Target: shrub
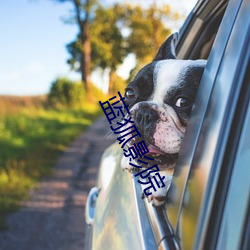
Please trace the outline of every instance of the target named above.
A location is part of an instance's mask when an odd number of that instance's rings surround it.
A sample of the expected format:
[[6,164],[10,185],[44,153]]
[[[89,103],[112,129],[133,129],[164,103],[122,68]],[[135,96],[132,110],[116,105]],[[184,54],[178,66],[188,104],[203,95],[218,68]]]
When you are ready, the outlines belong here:
[[81,107],[83,104],[84,99],[85,101],[85,91],[82,83],[80,82],[73,81],[66,78],[58,78],[52,83],[48,97],[49,102],[52,106],[56,107],[60,107],[64,106],[69,107]]
[[116,74],[112,77],[114,78],[112,79],[114,83],[113,84],[113,92],[115,95],[118,91],[123,95],[127,84],[125,80]]
[[107,100],[109,97],[110,99],[109,95],[105,94],[101,89],[97,87],[93,84],[91,84],[90,87],[91,89],[92,101],[95,103],[99,101]]

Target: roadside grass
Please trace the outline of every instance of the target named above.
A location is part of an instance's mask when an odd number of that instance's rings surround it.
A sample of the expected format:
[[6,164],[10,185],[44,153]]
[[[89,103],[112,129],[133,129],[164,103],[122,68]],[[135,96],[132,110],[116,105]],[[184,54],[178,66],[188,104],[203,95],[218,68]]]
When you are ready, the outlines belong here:
[[52,166],[55,164],[58,157],[72,140],[89,126],[97,116],[101,114],[100,108],[97,104],[85,103],[84,108],[72,109],[66,108],[54,109],[44,106],[44,98],[42,97],[38,100],[35,98],[20,102],[21,98],[18,102],[13,96],[11,102],[9,98],[4,98],[0,96],[0,230],[6,229],[5,218],[7,214],[14,211],[20,206],[21,202],[28,198],[28,191],[35,185],[39,178],[52,172]]

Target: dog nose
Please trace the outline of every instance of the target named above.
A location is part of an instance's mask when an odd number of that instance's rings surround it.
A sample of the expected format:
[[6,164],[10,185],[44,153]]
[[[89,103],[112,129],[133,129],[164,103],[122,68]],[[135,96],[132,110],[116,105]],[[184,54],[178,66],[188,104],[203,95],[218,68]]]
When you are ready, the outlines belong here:
[[142,131],[143,130],[150,127],[151,126],[157,121],[159,117],[158,113],[154,110],[148,109],[139,109],[135,114],[135,123],[136,127]]

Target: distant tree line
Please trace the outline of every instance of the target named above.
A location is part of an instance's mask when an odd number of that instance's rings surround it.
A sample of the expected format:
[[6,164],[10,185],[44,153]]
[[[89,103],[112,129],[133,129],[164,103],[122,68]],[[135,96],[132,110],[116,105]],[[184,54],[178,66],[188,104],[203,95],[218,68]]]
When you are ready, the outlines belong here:
[[119,4],[118,3],[108,7],[101,5],[101,1],[93,0],[53,0],[59,2],[71,2],[74,8],[73,15],[69,17],[69,21],[78,25],[79,31],[75,40],[70,43],[66,46],[71,58],[67,61],[72,69],[81,73],[83,83],[86,94],[90,95],[91,90],[90,83],[90,75],[92,71],[98,68],[104,70],[109,70],[109,93],[114,92],[115,86],[116,71],[118,67],[131,52],[136,55],[136,66],[131,72],[131,77],[135,71],[144,64],[150,62],[161,44],[171,32],[163,22],[172,16],[170,7],[166,5],[159,7],[152,5],[146,8],[139,5]]

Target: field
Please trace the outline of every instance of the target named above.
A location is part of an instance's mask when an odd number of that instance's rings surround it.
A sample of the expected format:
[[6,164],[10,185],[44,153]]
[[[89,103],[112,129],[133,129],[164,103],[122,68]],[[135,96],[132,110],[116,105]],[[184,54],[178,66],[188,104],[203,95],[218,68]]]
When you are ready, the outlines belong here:
[[19,207],[21,202],[27,199],[29,189],[35,186],[39,178],[52,172],[52,167],[56,162],[59,155],[72,140],[89,126],[93,121],[101,112],[99,106],[96,104],[85,103],[84,108],[72,109],[67,108],[53,109],[46,105],[46,96],[28,97],[22,97],[0,96],[0,229],[5,229],[4,219],[8,213],[14,211]]

